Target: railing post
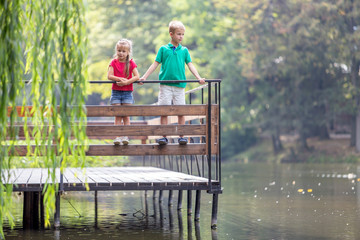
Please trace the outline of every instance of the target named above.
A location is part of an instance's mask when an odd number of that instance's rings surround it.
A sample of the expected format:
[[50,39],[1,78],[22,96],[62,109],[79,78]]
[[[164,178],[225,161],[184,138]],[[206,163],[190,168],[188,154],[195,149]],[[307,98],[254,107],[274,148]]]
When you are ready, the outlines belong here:
[[182,202],[183,190],[179,190],[178,193],[178,205],[177,210],[181,210],[182,208]]
[[[201,156],[202,160],[202,177],[205,177],[205,164],[204,164],[205,162],[204,155]],[[203,106],[204,102],[204,90],[202,87],[201,92],[201,103]],[[203,137],[201,137],[201,142],[205,142],[205,138]],[[202,118],[201,120],[201,124],[204,124],[204,120]]]
[[60,191],[58,191],[54,194],[56,194],[55,205],[55,210],[54,223],[54,227],[57,229],[61,228],[60,227]]
[[188,190],[187,193],[187,214],[188,216],[192,215],[192,190]]
[[219,82],[218,95],[218,100],[219,98],[218,105],[218,117],[219,127],[218,125],[219,130],[218,137],[219,137],[218,146],[219,166],[219,177],[218,179],[220,187],[221,185],[221,160],[222,162],[221,155],[221,82]]
[[163,202],[163,190],[159,190],[159,200],[158,198],[159,202],[159,203]]
[[168,206],[172,206],[173,204],[173,190],[169,190],[168,205]]
[[60,198],[61,194],[64,190],[63,181],[63,174],[61,170],[61,165],[63,160],[61,157],[59,170],[60,172],[60,177],[59,190],[54,194],[56,194],[55,198],[55,210],[54,223],[54,227],[58,229],[60,228]]
[[95,210],[94,208],[95,212],[95,228],[99,227],[98,226],[98,191],[94,191],[94,206]]
[[212,151],[211,146],[212,142],[211,141],[212,134],[211,133],[211,82],[209,82],[208,85],[208,114],[207,118],[208,136],[207,140],[208,154],[208,181],[210,193],[212,191],[211,178],[212,180],[211,173],[211,149]]
[[[215,179],[218,180],[219,178],[219,156],[220,155],[216,154],[215,163],[216,167],[215,165]],[[215,96],[214,101],[215,99],[215,104],[218,104],[218,83],[215,83]],[[220,141],[217,141],[217,145],[219,142]],[[217,110],[220,111],[220,110],[221,109]]]

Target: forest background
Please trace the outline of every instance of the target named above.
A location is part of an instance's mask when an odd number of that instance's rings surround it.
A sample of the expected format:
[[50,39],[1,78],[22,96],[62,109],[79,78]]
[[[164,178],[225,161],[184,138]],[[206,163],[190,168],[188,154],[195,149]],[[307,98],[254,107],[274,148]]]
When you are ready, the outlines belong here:
[[[211,0],[152,0],[105,0],[72,1],[42,0],[37,1],[23,0],[19,1],[0,1],[0,143],[0,180],[0,237],[3,236],[2,227],[4,218],[12,219],[11,209],[12,187],[6,183],[10,175],[1,170],[21,166],[40,167],[49,169],[49,177],[54,183],[57,169],[69,166],[84,167],[86,163],[84,154],[88,140],[85,133],[86,115],[83,105],[88,104],[109,104],[110,88],[109,84],[95,85],[87,84],[91,80],[105,80],[109,62],[113,55],[116,42],[122,38],[132,39],[134,45],[133,54],[141,76],[154,60],[158,49],[169,42],[168,23],[172,20],[180,20],[186,25],[186,32],[183,45],[189,48],[194,64],[202,76],[208,79],[221,79],[222,160],[242,158],[246,160],[252,154],[257,159],[269,160],[274,155],[277,160],[292,161],[309,161],[314,153],[321,153],[323,145],[336,150],[340,142],[329,142],[331,134],[345,133],[350,136],[337,156],[343,156],[350,152],[349,159],[358,163],[360,146],[360,77],[359,73],[360,57],[360,1],[350,0]],[[17,112],[14,108],[8,113],[8,107],[31,104],[32,137],[27,134],[25,144],[29,146],[32,140],[36,146],[29,158],[19,159],[7,155],[19,141],[16,134]],[[158,86],[153,83],[135,87],[135,104],[151,104],[157,101]],[[55,207],[55,194],[58,190],[56,184],[47,184],[44,190],[45,217],[47,225]],[[21,120],[26,133],[28,117]],[[56,140],[59,153],[50,147]],[[194,83],[188,85],[188,90],[199,85]],[[265,145],[260,144],[264,138],[271,144]],[[148,78],[157,80],[157,72]],[[284,137],[296,139],[291,144]],[[54,126],[44,131],[43,125]],[[188,70],[187,79],[193,78]],[[325,155],[324,162],[332,159]],[[59,106],[60,111],[50,111]],[[25,85],[24,79],[31,81]],[[76,120],[79,124],[70,124]]]
[[[189,48],[194,63],[201,75],[208,79],[222,79],[222,150],[224,159],[230,159],[259,142],[259,138],[271,139],[271,152],[277,154],[286,152],[282,156],[283,160],[291,158],[296,160],[298,153],[318,151],[309,145],[309,139],[327,140],[331,133],[345,133],[351,136],[345,145],[354,148],[360,144],[356,137],[356,129],[360,130],[358,116],[360,101],[359,87],[360,83],[359,69],[360,61],[360,2],[353,0],[234,0],[230,1],[220,0],[203,1],[199,0],[158,0],[150,1],[88,0],[87,20],[89,35],[89,80],[106,80],[107,66],[114,52],[114,46],[119,39],[126,38],[133,40],[133,55],[142,76],[154,60],[158,49],[169,42],[168,23],[172,20],[180,20],[187,26],[183,45]],[[157,84],[148,84],[141,87],[135,86],[135,99],[137,104],[150,104],[156,102],[158,88]],[[109,85],[90,86],[88,104],[108,103],[110,92]],[[291,136],[297,140],[286,149],[282,136]],[[158,80],[158,70],[148,79]],[[188,89],[195,88],[197,84],[188,84]],[[194,78],[187,69],[187,79]]]

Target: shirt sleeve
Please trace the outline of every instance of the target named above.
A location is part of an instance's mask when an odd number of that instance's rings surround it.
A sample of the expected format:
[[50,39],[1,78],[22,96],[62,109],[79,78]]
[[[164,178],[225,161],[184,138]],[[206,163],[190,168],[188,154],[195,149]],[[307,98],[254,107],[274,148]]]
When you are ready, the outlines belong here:
[[130,62],[130,67],[132,71],[134,69],[137,68],[137,65],[133,59],[131,59]]
[[113,61],[112,59],[109,63],[109,67],[113,67]]
[[189,62],[192,62],[192,60],[189,52],[187,48],[186,47],[185,61],[187,65]]
[[156,62],[162,63],[163,57],[163,48],[162,46],[159,50],[155,59]]

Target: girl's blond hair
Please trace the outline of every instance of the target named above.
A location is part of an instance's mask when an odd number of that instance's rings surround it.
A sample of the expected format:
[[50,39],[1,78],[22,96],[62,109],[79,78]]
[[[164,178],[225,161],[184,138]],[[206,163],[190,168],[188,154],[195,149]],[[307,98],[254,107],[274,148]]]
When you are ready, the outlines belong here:
[[117,47],[120,46],[126,46],[128,48],[129,52],[129,54],[126,59],[125,72],[126,77],[128,77],[130,73],[130,59],[132,55],[132,41],[127,39],[122,39],[118,41],[115,46],[115,53],[113,57],[116,58],[117,56]]

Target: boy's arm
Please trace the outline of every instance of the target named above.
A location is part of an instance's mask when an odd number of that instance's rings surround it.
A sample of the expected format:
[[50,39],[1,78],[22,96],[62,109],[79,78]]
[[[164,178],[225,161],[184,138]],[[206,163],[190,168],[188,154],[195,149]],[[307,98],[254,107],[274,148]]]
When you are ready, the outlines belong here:
[[203,78],[200,76],[192,62],[190,62],[187,64],[189,69],[192,73],[199,81],[200,84],[204,84],[205,82],[205,78]]
[[156,61],[154,61],[154,63],[150,66],[146,72],[140,79],[140,81],[145,81],[149,76],[150,75],[152,74],[159,65],[160,63]]

